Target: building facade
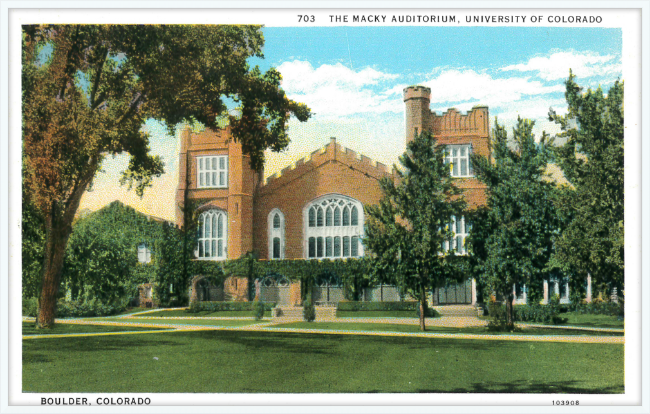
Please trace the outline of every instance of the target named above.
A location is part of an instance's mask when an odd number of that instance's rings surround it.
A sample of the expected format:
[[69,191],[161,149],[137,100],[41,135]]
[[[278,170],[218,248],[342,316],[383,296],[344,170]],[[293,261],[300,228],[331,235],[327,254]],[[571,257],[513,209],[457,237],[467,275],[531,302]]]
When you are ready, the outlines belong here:
[[[333,137],[326,145],[264,180],[262,172],[257,173],[250,168],[249,157],[243,153],[241,145],[232,140],[229,127],[214,131],[192,132],[189,127],[182,131],[177,194],[177,223],[183,227],[184,210],[189,209],[197,214],[199,239],[195,254],[197,260],[216,260],[236,259],[250,251],[256,251],[263,260],[292,259],[354,258],[364,256],[364,205],[378,203],[382,196],[379,180],[384,177],[396,177],[395,170],[342,146]],[[488,106],[477,106],[463,115],[453,107],[440,115],[430,110],[431,89],[421,86],[404,88],[406,121],[405,138],[408,144],[417,134],[427,131],[433,134],[438,144],[446,147],[446,159],[455,183],[461,189],[470,209],[486,204],[486,186],[475,177],[470,160],[471,153],[490,158],[490,130]],[[432,295],[434,304],[476,303],[476,284],[469,274],[465,283],[436,290]],[[469,225],[463,217],[454,217],[452,227],[456,237],[445,245],[461,254],[465,253],[465,238],[469,233]],[[248,288],[244,278],[228,278],[219,299],[243,299]],[[558,282],[545,283],[545,299],[557,292],[564,301],[568,300],[568,287]],[[517,303],[526,303],[526,288],[514,286]],[[213,295],[194,293],[193,298],[210,299]],[[299,295],[294,292],[291,296],[294,302]]]

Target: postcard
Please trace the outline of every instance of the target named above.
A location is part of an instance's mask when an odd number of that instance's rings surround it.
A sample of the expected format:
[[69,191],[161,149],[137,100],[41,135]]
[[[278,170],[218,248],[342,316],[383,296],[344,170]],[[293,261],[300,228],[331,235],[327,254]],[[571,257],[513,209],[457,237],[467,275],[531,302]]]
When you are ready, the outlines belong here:
[[3,159],[8,161],[8,268],[3,280],[3,412],[44,411],[282,411],[481,411],[495,407],[507,411],[523,406],[587,412],[601,406],[621,413],[649,407],[640,384],[648,379],[647,324],[642,327],[643,295],[650,294],[642,280],[642,222],[647,235],[647,205],[642,206],[642,157],[649,157],[643,103],[648,103],[647,46],[640,41],[648,23],[648,2],[632,2],[633,8],[552,7],[530,2],[519,8],[419,2],[404,7],[385,3],[238,4],[214,3],[109,5],[102,3],[46,9],[34,4],[3,4],[8,39],[3,68]]

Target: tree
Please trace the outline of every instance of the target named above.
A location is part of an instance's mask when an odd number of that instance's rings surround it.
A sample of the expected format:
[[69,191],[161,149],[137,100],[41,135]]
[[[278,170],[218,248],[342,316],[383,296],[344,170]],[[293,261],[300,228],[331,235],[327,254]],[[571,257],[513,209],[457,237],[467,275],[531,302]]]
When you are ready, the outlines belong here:
[[251,157],[252,168],[260,169],[263,164],[263,151],[268,148],[278,151],[286,147],[289,141],[286,131],[288,118],[293,114],[302,122],[311,114],[306,106],[289,100],[280,86],[281,75],[273,68],[263,74],[257,67],[251,69],[246,61],[251,56],[262,57],[263,38],[260,26],[116,25],[25,25],[22,32],[23,146],[26,190],[45,220],[45,239],[37,327],[51,327],[54,321],[55,301],[60,285],[64,253],[81,197],[91,184],[106,154],[130,153],[130,161],[121,181],[141,195],[153,178],[163,172],[163,161],[149,153],[149,139],[141,129],[146,118],[154,118],[165,122],[171,131],[180,122],[193,119],[211,128],[217,127],[217,118],[226,112],[223,97],[232,97],[241,105],[241,116],[229,118],[233,137]]
[[449,166],[444,163],[445,147],[437,144],[431,134],[425,131],[408,144],[407,152],[399,158],[403,170],[397,169],[397,182],[385,177],[379,182],[384,195],[379,204],[365,206],[366,220],[364,243],[370,250],[378,274],[392,274],[403,291],[418,299],[420,303],[420,329],[426,330],[425,320],[427,307],[426,291],[434,287],[442,286],[448,278],[454,275],[454,252],[445,255],[444,242],[451,239],[454,235],[448,225],[454,216],[460,216],[465,209],[466,204],[461,192],[452,182]]
[[476,175],[488,186],[488,203],[475,214],[470,240],[473,261],[481,282],[489,292],[494,292],[506,298],[506,324],[510,330],[513,326],[514,285],[539,285],[547,276],[548,264],[553,247],[553,239],[557,232],[557,217],[552,201],[554,185],[544,174],[550,154],[548,136],[544,133],[539,143],[535,142],[532,132],[533,122],[519,118],[513,133],[516,149],[509,148],[507,133],[504,127],[495,122],[493,133],[492,152],[494,163],[487,158],[476,155],[471,158]]
[[562,117],[551,110],[549,118],[559,124],[563,131],[559,136],[568,138],[565,145],[555,148],[554,153],[557,161],[570,185],[563,188],[557,199],[558,209],[563,216],[565,225],[556,245],[556,251],[553,258],[558,267],[571,270],[583,276],[589,273],[596,282],[609,283],[622,288],[624,281],[624,110],[623,106],[624,92],[624,83],[617,80],[605,95],[600,87],[594,91],[589,88],[585,94],[576,83],[574,75],[570,72],[566,85],[565,95],[568,105],[568,113]]

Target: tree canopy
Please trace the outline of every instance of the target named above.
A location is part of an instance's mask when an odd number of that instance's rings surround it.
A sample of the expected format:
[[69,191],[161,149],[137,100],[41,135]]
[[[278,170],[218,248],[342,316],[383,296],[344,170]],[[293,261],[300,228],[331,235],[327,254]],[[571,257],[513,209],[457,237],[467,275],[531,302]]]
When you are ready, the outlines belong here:
[[583,275],[590,273],[594,280],[603,283],[611,283],[621,288],[624,281],[624,88],[623,82],[616,81],[605,95],[601,88],[584,90],[577,84],[571,72],[566,82],[565,96],[568,104],[568,113],[564,116],[557,115],[554,111],[550,111],[549,118],[559,124],[563,131],[559,136],[567,138],[567,143],[554,149],[555,157],[570,185],[565,187],[557,199],[557,204],[563,220],[562,234],[557,241],[553,262],[556,266]]
[[472,157],[473,166],[478,178],[487,185],[488,197],[487,205],[479,210],[475,216],[471,237],[472,255],[481,283],[490,295],[493,291],[506,298],[510,317],[507,323],[512,324],[513,285],[539,286],[548,273],[548,263],[553,247],[553,240],[558,228],[556,214],[552,201],[554,185],[550,180],[545,179],[544,174],[550,155],[546,133],[537,144],[532,133],[533,122],[519,118],[513,134],[516,149],[509,148],[507,133],[504,127],[495,122],[492,145],[493,162],[484,157],[476,155]]
[[426,291],[444,284],[449,279],[455,279],[454,251],[447,255],[443,244],[454,237],[449,224],[454,216],[460,217],[467,206],[460,189],[453,184],[449,167],[444,161],[445,149],[444,145],[437,145],[432,134],[424,132],[408,144],[407,151],[399,159],[402,168],[397,170],[397,179],[384,178],[379,182],[384,195],[378,205],[365,205],[366,221],[364,243],[371,252],[378,274],[394,274],[396,283],[406,292],[420,301],[420,327],[425,330]]
[[149,138],[142,129],[145,119],[152,118],[165,122],[171,131],[179,122],[194,120],[214,129],[227,109],[223,98],[230,97],[239,103],[241,115],[229,117],[233,139],[241,143],[245,153],[249,154],[252,167],[259,170],[264,163],[264,149],[280,150],[288,146],[287,125],[291,114],[304,122],[311,114],[305,105],[290,101],[280,87],[281,76],[275,68],[263,73],[256,67],[251,68],[246,61],[251,57],[262,57],[263,37],[260,26],[230,25],[24,25],[22,51],[24,187],[28,198],[43,215],[45,231],[42,292],[39,301],[39,326],[50,326],[53,322],[54,299],[59,287],[64,252],[81,196],[90,186],[106,155],[126,152],[131,156],[121,181],[141,195],[152,179],[163,172],[163,160],[149,153]]

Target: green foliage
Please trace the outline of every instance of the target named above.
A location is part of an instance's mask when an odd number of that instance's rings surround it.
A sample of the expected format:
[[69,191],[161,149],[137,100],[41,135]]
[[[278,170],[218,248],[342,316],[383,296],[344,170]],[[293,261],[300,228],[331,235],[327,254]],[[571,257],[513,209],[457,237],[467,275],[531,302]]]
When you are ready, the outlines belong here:
[[624,301],[619,297],[618,303],[609,301],[605,302],[606,301],[599,302],[570,304],[567,310],[580,314],[606,315],[613,316],[624,317]]
[[567,138],[566,144],[555,149],[554,156],[571,186],[564,186],[556,200],[562,219],[562,232],[556,243],[556,251],[553,257],[553,264],[562,270],[570,269],[583,276],[590,273],[594,282],[612,283],[620,288],[624,281],[624,83],[617,80],[605,95],[600,87],[594,91],[589,89],[585,92],[575,81],[575,77],[571,71],[565,85],[565,95],[568,105],[567,116],[560,116],[551,110],[548,118],[560,125],[563,132],[559,135]]
[[442,243],[452,238],[453,234],[447,223],[452,222],[452,216],[461,216],[464,212],[466,205],[459,189],[452,183],[449,166],[444,163],[445,146],[437,145],[432,135],[425,131],[408,144],[407,152],[399,158],[402,169],[397,169],[398,179],[383,178],[380,183],[384,196],[377,205],[365,205],[366,221],[364,243],[373,256],[374,276],[380,280],[393,279],[402,291],[416,298],[426,306],[426,291],[433,287],[442,286],[449,280],[460,280],[463,274],[454,264],[455,253],[444,254]]
[[[152,118],[165,123],[171,135],[178,124],[194,120],[208,127],[217,128],[227,109],[223,98],[232,98],[240,104],[241,116],[228,116],[234,141],[240,142],[254,169],[262,170],[265,150],[281,151],[290,143],[286,131],[291,115],[304,122],[311,116],[309,108],[288,98],[280,86],[281,75],[274,67],[264,73],[247,63],[250,57],[263,58],[262,50],[264,42],[261,26],[247,25],[90,25],[80,24],[46,25],[22,25],[22,115],[24,188],[47,224],[43,255],[46,266],[42,269],[41,312],[38,324],[51,327],[64,261],[64,253],[81,197],[91,185],[106,156],[127,152],[131,157],[120,181],[141,196],[153,179],[164,172],[163,159],[150,153],[149,136],[142,128],[146,120]],[[45,47],[52,49],[51,58],[43,59],[40,54]],[[118,284],[106,282],[104,287],[119,288]],[[77,283],[75,289],[83,288]]]
[[41,286],[41,279],[45,241],[45,223],[42,214],[35,206],[27,193],[23,189],[22,194],[22,215],[21,232],[22,238],[21,242],[22,252],[22,294],[23,298],[30,298],[38,296]]
[[[196,313],[205,311],[208,312],[231,311],[256,311],[256,304],[260,302],[221,302],[202,301],[192,302],[187,312]],[[265,311],[270,311],[275,305],[275,303],[265,302],[263,304]]]
[[543,177],[550,154],[546,133],[537,144],[532,133],[533,122],[519,118],[513,133],[516,150],[510,149],[505,128],[495,122],[492,145],[494,162],[482,156],[472,156],[472,162],[478,177],[488,186],[488,197],[487,206],[479,209],[473,217],[474,224],[470,238],[474,266],[482,285],[489,292],[498,292],[510,301],[514,299],[512,293],[513,285],[540,286],[543,279],[548,277],[547,267],[553,247],[553,239],[558,230],[557,216],[552,201],[553,185]]
[[[146,216],[117,201],[104,208],[78,220],[75,224],[65,254],[62,281],[70,291],[73,300],[95,298],[105,302],[127,297],[132,298],[137,295],[137,288],[139,284],[152,281],[156,273],[156,253],[154,247],[159,236],[160,225],[156,222],[148,220]],[[152,263],[146,264],[138,263],[138,244],[145,244],[152,252]]]
[[[519,322],[533,322],[549,324],[556,324],[563,323],[565,320],[558,315],[562,312],[559,303],[559,296],[556,295],[551,299],[549,304],[543,305],[536,303],[524,305],[515,305],[513,308],[514,321]],[[506,324],[506,305],[493,302],[488,305],[488,312],[492,319],[492,324],[494,329],[498,330],[497,328]]]
[[70,301],[62,299],[57,302],[56,315],[61,318],[72,317],[85,317],[108,316],[117,314],[126,310],[129,304],[128,299],[119,299],[108,302],[103,302],[98,299],[93,298],[89,299],[82,299]]
[[262,301],[259,300],[254,302],[254,314],[255,320],[261,320],[264,316],[264,314],[267,309],[266,304]]
[[22,316],[28,316],[35,317],[37,313],[38,309],[38,298],[34,297],[29,298],[23,297],[22,300]]
[[311,293],[308,293],[303,303],[303,317],[305,321],[309,322],[313,322],[316,318],[316,314],[315,307],[312,301]]
[[339,302],[337,308],[340,311],[419,311],[419,302],[413,301],[402,301],[400,302]]

